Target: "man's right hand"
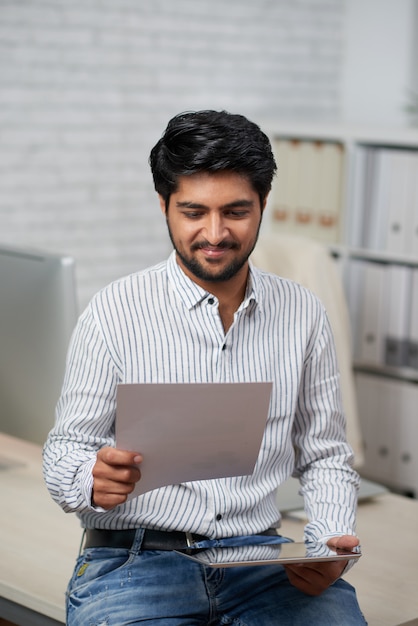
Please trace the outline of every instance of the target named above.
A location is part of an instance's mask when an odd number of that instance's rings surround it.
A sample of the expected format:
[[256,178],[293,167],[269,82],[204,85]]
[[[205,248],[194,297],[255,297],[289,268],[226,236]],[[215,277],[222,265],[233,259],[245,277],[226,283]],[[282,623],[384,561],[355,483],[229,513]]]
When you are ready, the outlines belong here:
[[138,453],[126,451],[110,447],[103,447],[97,454],[96,462],[92,470],[93,478],[93,483],[92,504],[107,510],[124,503],[127,499],[129,494],[134,490],[136,484],[141,477],[141,473],[138,465],[142,462],[142,458]]

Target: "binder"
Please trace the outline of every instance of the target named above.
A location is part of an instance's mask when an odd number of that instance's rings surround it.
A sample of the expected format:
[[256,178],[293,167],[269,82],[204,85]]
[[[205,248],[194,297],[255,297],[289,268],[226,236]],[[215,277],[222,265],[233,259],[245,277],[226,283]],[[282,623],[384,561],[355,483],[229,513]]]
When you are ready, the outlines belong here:
[[411,288],[410,309],[409,322],[408,337],[407,358],[406,365],[411,368],[418,369],[418,268],[414,268],[412,271],[412,278],[411,280],[412,284]]
[[384,315],[385,364],[389,366],[400,367],[407,365],[408,355],[408,341],[410,309],[410,298],[412,279],[412,271],[410,267],[399,265],[388,265],[386,269],[386,280]]
[[349,241],[350,245],[356,248],[362,246],[363,223],[365,204],[366,176],[366,165],[368,149],[363,145],[358,145],[355,148],[352,160],[353,163],[351,176],[349,209],[351,216],[350,222]]
[[408,150],[392,149],[390,156],[391,165],[390,170],[388,197],[388,216],[385,243],[385,247],[386,251],[392,254],[405,255],[408,238],[407,234],[410,199],[412,195],[412,183],[409,174],[411,154]]
[[385,250],[385,238],[388,229],[389,195],[389,191],[391,167],[391,150],[384,149],[371,149],[369,152],[369,169],[367,173],[369,181],[368,210],[368,222],[365,228],[365,246],[373,250]]
[[342,218],[342,194],[344,163],[344,150],[342,144],[335,142],[325,142],[318,145],[320,158],[319,161],[319,173],[318,208],[316,212],[316,227],[317,238],[322,241],[328,243],[338,242]]
[[361,362],[379,366],[384,364],[384,330],[385,294],[386,264],[371,262],[364,262],[363,288],[361,294],[360,326],[359,339],[360,343],[359,350],[359,358]]
[[347,302],[350,320],[351,329],[352,351],[353,357],[355,361],[360,360],[361,354],[361,315],[363,306],[364,294],[364,270],[365,262],[357,259],[349,259],[346,278]]
[[322,240],[326,243],[336,243],[339,239],[342,204],[342,190],[344,155],[343,147],[340,143],[309,140],[295,140],[281,137],[272,144],[278,167],[277,179],[272,191],[273,208],[272,213],[273,229]]
[[391,473],[387,478],[387,484],[392,487],[407,492],[413,492],[418,496],[418,467],[416,443],[418,439],[418,421],[416,417],[416,409],[418,398],[418,391],[417,387],[407,382],[399,380],[388,380],[382,379],[382,386],[380,391],[382,400],[381,407],[384,423],[388,425],[386,432],[389,437],[386,447],[391,466]]
[[380,482],[398,490],[418,495],[418,452],[416,446],[418,438],[418,421],[416,417],[416,408],[418,401],[418,387],[403,381],[386,379],[372,374],[357,373],[355,378],[360,419],[364,440],[365,460],[360,473],[367,478]]
[[410,153],[409,166],[409,186],[408,209],[408,216],[406,249],[405,251],[407,255],[416,260],[418,259],[418,151],[414,151]]
[[299,141],[284,138],[280,138],[273,142],[273,148],[277,166],[277,173],[275,183],[272,190],[273,194],[273,207],[272,211],[273,223],[273,228],[281,232],[290,232],[294,230],[294,217],[296,209],[297,201],[299,166]]
[[393,384],[397,386],[397,394],[395,391],[393,402],[397,402],[397,416],[399,419],[394,420],[396,433],[395,440],[397,444],[395,451],[395,487],[396,487],[418,498],[418,452],[417,448],[418,434],[418,421],[417,417],[418,395],[418,387],[404,382],[398,382]]
[[294,233],[303,236],[317,238],[317,226],[316,221],[319,208],[319,189],[321,170],[321,142],[318,142],[305,140],[300,142],[298,150],[298,182],[296,207],[294,215]]
[[376,149],[370,146],[366,147],[364,167],[365,168],[362,217],[362,222],[360,242],[361,247],[365,248],[369,247],[374,226],[373,221],[373,204],[374,206],[373,197],[376,181]]
[[397,421],[392,419],[391,395],[388,391],[385,379],[371,374],[357,373],[355,377],[360,421],[364,439],[364,454],[365,460],[361,470],[362,476],[383,483],[390,484],[393,480],[393,473],[395,462],[395,451],[393,445],[394,438],[393,434]]

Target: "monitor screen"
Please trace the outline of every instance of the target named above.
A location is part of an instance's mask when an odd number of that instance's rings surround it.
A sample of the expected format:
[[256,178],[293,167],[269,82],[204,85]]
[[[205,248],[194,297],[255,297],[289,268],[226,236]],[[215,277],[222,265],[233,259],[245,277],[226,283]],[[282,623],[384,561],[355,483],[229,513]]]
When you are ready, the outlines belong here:
[[68,343],[77,318],[77,306],[74,259],[67,256],[15,248],[0,245],[0,431],[39,444],[43,444],[54,422],[54,414],[63,379]]

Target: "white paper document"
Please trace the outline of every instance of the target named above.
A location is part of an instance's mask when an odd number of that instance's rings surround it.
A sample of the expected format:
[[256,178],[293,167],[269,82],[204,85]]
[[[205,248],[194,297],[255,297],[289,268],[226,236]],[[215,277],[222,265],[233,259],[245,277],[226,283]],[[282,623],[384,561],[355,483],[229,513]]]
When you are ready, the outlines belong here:
[[119,384],[117,392],[116,442],[118,448],[138,452],[144,457],[140,467],[142,476],[132,496],[137,496],[156,488],[191,481],[252,474],[260,448],[268,414],[272,382],[260,383],[191,383],[169,384]]

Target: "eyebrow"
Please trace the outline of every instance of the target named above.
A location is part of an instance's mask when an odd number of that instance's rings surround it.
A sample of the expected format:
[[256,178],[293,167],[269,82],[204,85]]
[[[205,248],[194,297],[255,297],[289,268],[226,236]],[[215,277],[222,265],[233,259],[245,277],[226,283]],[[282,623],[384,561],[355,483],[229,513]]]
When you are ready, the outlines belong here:
[[[246,199],[238,199],[219,207],[222,209],[228,209],[246,207],[254,207],[254,201]],[[206,209],[210,207],[203,204],[197,202],[189,201],[177,201],[175,205],[179,208],[202,209]]]

